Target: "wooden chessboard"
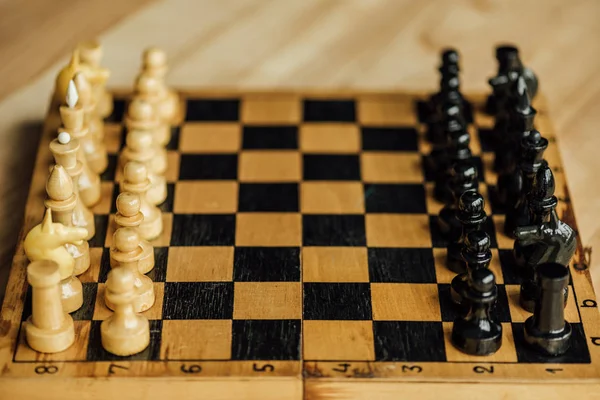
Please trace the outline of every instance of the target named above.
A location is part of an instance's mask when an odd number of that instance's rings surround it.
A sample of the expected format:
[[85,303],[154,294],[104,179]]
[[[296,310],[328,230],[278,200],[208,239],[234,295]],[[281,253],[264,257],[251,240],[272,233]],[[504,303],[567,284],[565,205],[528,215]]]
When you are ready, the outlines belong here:
[[[20,243],[16,251],[0,322],[0,398],[47,398],[48,392],[65,399],[128,394],[128,398],[285,399],[358,399],[437,398],[479,395],[488,399],[511,398],[533,393],[548,399],[568,395],[581,397],[600,389],[600,318],[588,270],[588,256],[581,243],[570,267],[572,278],[565,318],[573,325],[572,348],[562,357],[544,358],[530,351],[524,343],[523,322],[530,315],[518,306],[519,279],[512,260],[513,242],[501,232],[505,215],[487,199],[496,182],[489,135],[494,120],[482,112],[485,96],[467,96],[472,109],[471,148],[480,161],[480,192],[485,196],[493,253],[491,268],[497,277],[499,296],[496,312],[504,327],[503,347],[491,357],[473,357],[458,352],[449,341],[450,331],[457,312],[450,299],[449,284],[454,275],[445,266],[445,242],[435,226],[441,204],[433,199],[431,173],[423,168],[422,158],[429,152],[416,104],[424,95],[405,93],[301,92],[291,93],[182,92],[183,115],[168,146],[168,199],[162,206],[165,230],[155,244],[156,266],[148,275],[155,281],[156,303],[145,315],[151,320],[151,344],[146,351],[131,357],[116,357],[101,349],[99,323],[110,314],[102,299],[109,266],[108,249],[114,229],[115,198],[118,192],[117,155],[124,141],[122,119],[127,96],[117,94],[114,112],[104,126],[111,164],[102,177],[103,200],[95,209],[96,235],[91,242],[92,268],[80,277],[84,285],[85,305],[75,313],[76,343],[62,354],[37,354],[26,345],[20,323],[30,314],[30,296],[25,277],[27,261]],[[25,215],[24,233],[42,219],[45,183],[51,158],[47,144],[55,134],[57,115],[50,112],[41,141]],[[538,98],[536,126],[551,143],[545,155],[555,174],[560,217],[576,227],[554,133],[543,100]]]

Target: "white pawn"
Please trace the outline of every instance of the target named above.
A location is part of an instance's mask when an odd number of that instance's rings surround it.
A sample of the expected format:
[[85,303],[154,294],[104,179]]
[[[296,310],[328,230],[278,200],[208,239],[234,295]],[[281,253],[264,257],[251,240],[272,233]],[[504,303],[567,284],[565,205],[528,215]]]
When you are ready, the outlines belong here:
[[162,232],[163,228],[162,218],[162,214],[159,208],[154,205],[150,204],[147,200],[146,194],[151,187],[151,183],[148,177],[147,169],[143,164],[136,162],[128,162],[124,168],[124,178],[121,184],[121,191],[126,192],[131,192],[139,195],[140,199],[140,209],[144,218],[139,227],[139,233],[142,238],[146,240],[152,240],[158,238]]
[[[124,192],[119,194],[116,200],[116,204],[117,212],[115,216],[115,221],[118,226],[137,229],[139,233],[139,227],[144,218],[142,213],[140,211],[141,204],[139,195],[129,192]],[[153,245],[146,240],[141,240],[140,245],[143,250],[143,254],[138,264],[138,269],[141,274],[146,274],[154,268],[155,262]],[[119,265],[111,259],[111,267],[113,268]]]
[[127,133],[126,140],[126,145],[121,154],[121,162],[124,166],[127,162],[136,161],[144,164],[148,171],[148,176],[152,185],[147,194],[146,198],[152,204],[157,205],[163,203],[167,197],[167,182],[164,175],[167,168],[167,150],[154,144],[154,139],[151,132],[142,130],[132,130]]
[[[152,280],[139,272],[138,265],[144,254],[143,248],[141,246],[139,235],[135,229],[131,228],[118,228],[113,237],[113,244],[110,250],[110,258],[113,259],[111,263],[115,263],[120,268],[127,269],[131,271],[135,279],[133,305],[135,312],[143,312],[151,308],[155,301],[154,289]],[[114,305],[111,302],[109,297],[106,297],[106,304],[108,308],[114,309]]]
[[149,346],[150,338],[150,333],[149,322],[147,318],[134,312],[133,302],[135,297],[135,277],[131,270],[122,268],[117,268],[110,271],[108,277],[106,284],[106,299],[110,301],[114,308],[114,314],[109,317],[101,323],[101,340],[103,348],[110,353],[120,356],[129,356],[140,352]]
[[125,119],[125,123],[128,130],[143,130],[150,131],[154,138],[154,142],[157,146],[164,147],[169,143],[171,136],[171,129],[169,124],[162,122],[156,113],[154,105],[147,98],[141,95],[134,98],[132,102],[129,105]]
[[59,285],[61,279],[58,264],[52,261],[33,261],[27,268],[27,279],[32,288],[32,315],[25,321],[24,326],[26,339],[29,345],[33,350],[44,353],[55,353],[65,350],[74,343],[74,325],[72,317],[63,310]]
[[171,123],[174,122],[179,110],[179,96],[173,91],[168,89],[165,79],[168,69],[166,53],[161,49],[154,47],[145,50],[142,57],[142,72],[143,74],[157,79],[159,84],[160,100],[157,104],[157,111],[163,120]]

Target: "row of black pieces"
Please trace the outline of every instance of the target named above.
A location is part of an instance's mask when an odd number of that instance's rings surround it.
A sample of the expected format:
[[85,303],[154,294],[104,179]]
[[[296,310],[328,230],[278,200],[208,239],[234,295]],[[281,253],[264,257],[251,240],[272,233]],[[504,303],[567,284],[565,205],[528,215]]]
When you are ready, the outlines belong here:
[[[221,99],[207,98],[189,98],[186,102],[186,110],[185,121],[189,122],[202,121],[210,121],[235,122],[240,120],[240,110],[241,100],[236,98],[225,98]],[[306,122],[353,122],[357,121],[356,103],[354,99],[303,99],[303,112],[302,119]],[[107,119],[108,122],[122,122],[125,113],[126,103],[125,99],[115,99],[112,113]]]

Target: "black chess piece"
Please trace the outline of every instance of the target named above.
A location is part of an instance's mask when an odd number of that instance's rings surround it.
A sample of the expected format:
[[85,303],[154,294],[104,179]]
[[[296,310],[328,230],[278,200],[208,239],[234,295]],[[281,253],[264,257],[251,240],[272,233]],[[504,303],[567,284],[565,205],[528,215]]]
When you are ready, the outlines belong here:
[[493,272],[487,268],[483,268],[472,271],[468,289],[465,293],[465,297],[471,306],[467,316],[457,318],[453,325],[451,339],[454,346],[467,354],[484,356],[492,354],[499,350],[502,344],[502,326],[497,320],[493,312],[497,297],[497,288]]
[[514,79],[514,75],[523,75],[527,84],[528,91],[531,99],[533,99],[537,93],[538,85],[538,81],[536,76],[530,68],[524,67],[521,61],[518,48],[512,45],[501,45],[496,48],[495,53],[498,64],[498,70],[497,75],[489,80],[493,93],[488,97],[485,108],[489,114],[496,114],[499,110],[501,111],[506,101],[508,96],[506,92],[507,84],[510,80]]
[[469,147],[470,141],[470,134],[465,128],[460,130],[449,132],[448,139],[448,143],[443,160],[443,164],[440,165],[436,175],[434,187],[434,197],[439,201],[447,204],[453,200],[452,194],[448,186],[448,182],[452,175],[452,168],[455,163],[463,161],[472,161],[472,154]]
[[438,223],[441,233],[449,240],[456,240],[461,232],[462,226],[460,222],[456,217],[457,216],[459,199],[465,191],[477,191],[478,188],[477,169],[475,165],[468,161],[462,161],[454,164],[451,172],[451,176],[447,183],[452,196],[453,201],[445,205],[441,210],[439,214]]
[[431,96],[425,106],[426,122],[429,124],[439,123],[443,119],[440,115],[444,113],[441,110],[445,104],[454,102],[461,108],[463,101],[460,91],[460,87],[459,74],[460,70],[459,63],[459,54],[455,49],[449,48],[442,51],[442,63],[438,69],[440,73],[440,87],[439,91]]
[[[539,296],[539,288],[536,281],[536,266],[546,263],[557,263],[563,265],[568,265],[576,249],[577,244],[575,232],[570,226],[559,219],[555,209],[559,200],[554,196],[555,184],[553,174],[547,163],[542,163],[534,179],[529,199],[529,206],[532,217],[532,225],[517,228],[515,232],[516,240],[514,246],[514,254],[518,266],[522,267],[523,281],[520,292],[520,304],[526,311],[534,312],[535,302]],[[566,305],[568,293],[565,289],[564,300]]]
[[524,78],[520,76],[516,83],[515,103],[508,113],[509,122],[506,128],[502,133],[498,132],[501,136],[496,137],[496,147],[494,163],[494,168],[500,175],[505,174],[509,174],[516,169],[522,139],[528,136],[533,127],[534,120],[537,112],[532,106]]
[[564,292],[567,287],[569,279],[569,269],[563,265],[555,263],[544,263],[537,266],[537,284],[540,289],[540,295],[535,305],[534,315],[526,319],[524,333],[526,342],[534,349],[547,356],[557,356],[565,353],[570,348],[571,326],[564,318]]
[[471,232],[477,230],[481,230],[487,218],[484,208],[484,200],[481,194],[475,191],[467,191],[459,198],[458,211],[456,217],[462,225],[462,231],[460,236],[449,244],[447,250],[447,267],[452,271],[456,273],[462,273],[466,271],[466,263],[462,256],[462,252],[467,235]]
[[457,305],[462,306],[467,305],[466,294],[473,271],[484,268],[488,268],[492,258],[492,254],[490,249],[491,241],[489,235],[483,231],[478,230],[467,233],[462,251],[462,256],[467,266],[467,271],[456,276],[451,283],[451,298]]
[[447,144],[449,134],[454,131],[462,130],[466,129],[466,123],[462,115],[461,110],[457,102],[459,98],[450,98],[441,106],[438,114],[438,118],[429,123],[426,130],[426,139],[435,147],[440,147],[444,148]]
[[522,139],[520,150],[520,161],[518,166],[512,174],[506,175],[498,180],[498,186],[503,185],[504,194],[506,199],[506,217],[504,227],[504,233],[510,237],[514,237],[514,233],[516,228],[529,225],[532,223],[529,205],[529,194],[532,189],[533,181],[537,172],[545,162],[543,159],[543,154],[548,145],[548,140],[543,137],[537,130],[532,130],[529,134]]

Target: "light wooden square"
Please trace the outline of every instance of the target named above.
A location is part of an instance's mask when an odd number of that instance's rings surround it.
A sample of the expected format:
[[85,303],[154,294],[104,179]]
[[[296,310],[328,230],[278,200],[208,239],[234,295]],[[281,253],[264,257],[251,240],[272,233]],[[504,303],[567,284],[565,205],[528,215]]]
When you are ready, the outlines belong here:
[[16,351],[14,356],[15,361],[35,361],[39,363],[66,361],[86,361],[87,355],[87,350],[89,343],[89,338],[91,325],[91,321],[74,321],[75,337],[74,343],[64,351],[56,353],[40,353],[32,349],[27,343],[24,326],[22,322]]
[[104,138],[103,142],[106,147],[106,151],[109,153],[119,153],[122,140],[123,125],[117,123],[113,123],[105,122],[104,125]]
[[[504,285],[507,293],[512,322],[523,322],[532,315],[521,307],[519,303],[520,285]],[[565,309],[565,321],[572,323],[579,323],[580,321],[579,315],[575,301],[574,294],[571,285],[568,288],[568,300]]]
[[195,360],[226,360],[231,358],[232,320],[164,320],[162,329],[160,358],[167,360],[171,359],[178,360],[182,360],[186,359]]
[[446,357],[448,361],[455,361],[462,362],[466,361],[479,363],[482,362],[518,362],[517,353],[514,344],[514,339],[512,329],[512,325],[509,323],[502,323],[502,344],[499,350],[494,354],[487,356],[475,356],[464,353],[459,350],[452,344],[451,338],[453,322],[444,322],[443,324],[445,348],[446,350]]
[[370,98],[365,98],[358,101],[358,118],[361,124],[379,126],[415,126],[417,123],[415,108],[414,98],[407,96],[400,96],[396,97],[388,96],[390,97]]
[[241,148],[241,129],[239,124],[231,123],[197,123],[189,122],[184,124],[181,130],[179,147],[182,153],[235,153]]
[[300,246],[302,241],[301,215],[297,213],[238,213],[236,223],[236,246]]
[[304,358],[307,360],[361,360],[370,361],[374,360],[374,343],[372,321],[322,321],[304,320],[303,327]]
[[179,178],[180,164],[180,153],[177,151],[167,151],[167,169],[164,176],[169,183],[177,182]]
[[235,282],[235,290],[233,318],[245,320],[270,319],[302,319],[302,282]]
[[[164,282],[154,282],[155,302],[151,308],[141,314],[150,320],[161,320],[162,316],[164,295]],[[106,305],[105,300],[106,284],[100,283],[98,287],[93,317],[93,320],[103,320],[110,316],[113,312]]]
[[248,124],[262,124],[266,125],[285,124],[298,124],[301,120],[302,116],[302,103],[299,97],[295,96],[281,95],[270,95],[268,96],[254,95],[245,98],[242,103],[241,114],[242,122]]
[[483,153],[481,156],[484,172],[484,176],[486,184],[491,185],[497,185],[498,176],[497,172],[495,172],[493,167],[494,161],[494,157],[495,159],[494,153]]
[[245,182],[299,182],[302,176],[301,159],[300,153],[296,151],[245,151],[240,154],[239,161],[239,180]]
[[393,283],[371,283],[371,293],[373,312],[373,320],[417,321],[437,321],[441,320],[440,303],[437,286],[437,284],[415,284]]
[[417,214],[367,214],[365,218],[367,242],[368,247],[402,247],[406,248],[415,247],[419,248],[424,247],[432,247],[428,216]]
[[406,153],[364,152],[361,156],[362,179],[366,182],[371,183],[420,183],[424,181],[422,169],[422,159],[419,154],[411,153]]
[[115,186],[114,182],[109,181],[107,182],[101,182],[101,197],[99,203],[98,203],[90,209],[95,214],[109,214],[112,206],[113,197],[113,193]]
[[94,247],[89,249],[90,253],[90,266],[87,271],[80,275],[78,277],[82,283],[87,282],[98,282],[102,256],[103,252],[103,248],[98,247]]
[[[457,274],[446,267],[447,255],[447,249],[435,248],[433,250],[436,273],[436,281],[439,283],[445,283],[449,284]],[[489,268],[494,273],[497,284],[503,284],[504,282],[498,251],[497,249],[491,249],[492,257]]]
[[342,153],[358,153],[361,148],[361,139],[358,126],[354,124],[330,123],[317,124],[305,124],[300,127],[300,147],[303,152],[310,153],[325,153],[329,154]]
[[207,214],[222,213],[236,213],[238,204],[238,186],[237,182],[231,181],[178,181],[175,186],[174,207],[174,213],[180,214],[193,213]]
[[369,273],[367,249],[359,247],[302,247],[302,258],[303,282],[369,282]]
[[300,191],[301,203],[301,210],[303,213],[316,214],[362,214],[365,210],[363,188],[361,182],[302,182]]
[[166,278],[167,282],[206,282],[231,281],[233,275],[234,251],[233,247],[208,246],[204,247],[169,247],[169,252]]

